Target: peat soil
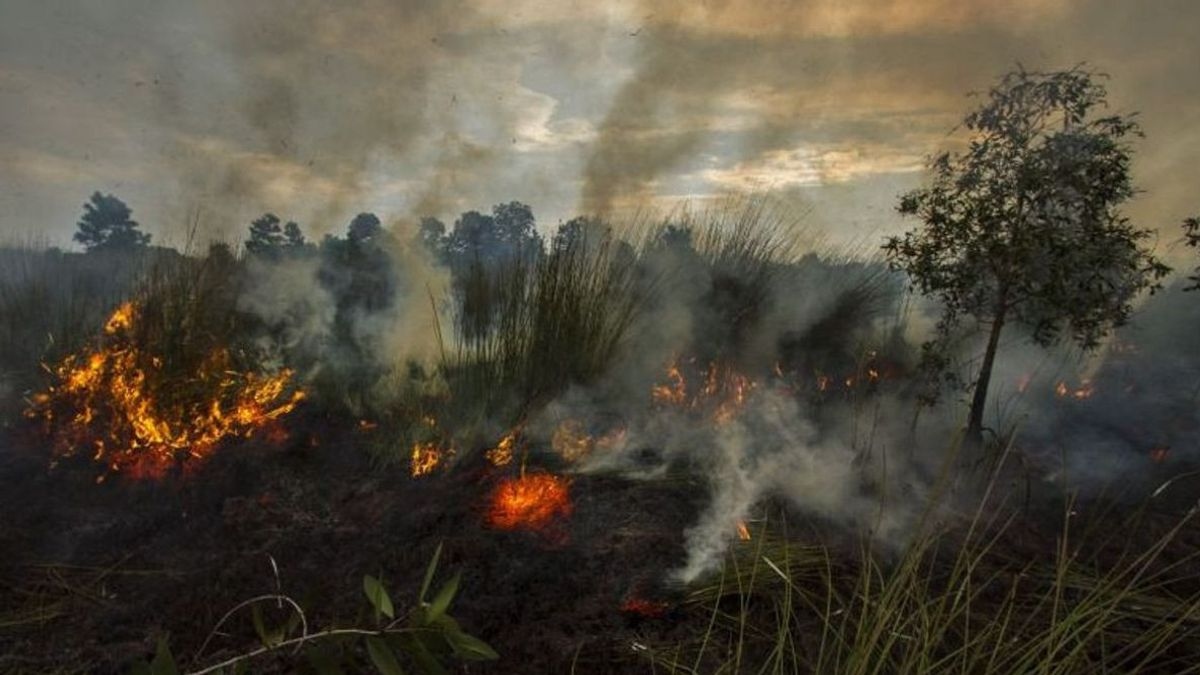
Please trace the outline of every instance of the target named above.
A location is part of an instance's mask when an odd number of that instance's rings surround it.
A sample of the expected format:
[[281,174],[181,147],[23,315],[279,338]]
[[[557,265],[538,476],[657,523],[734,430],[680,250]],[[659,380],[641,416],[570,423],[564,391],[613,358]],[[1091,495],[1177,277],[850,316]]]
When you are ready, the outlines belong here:
[[[581,672],[648,672],[632,647],[639,638],[671,639],[690,629],[675,612],[646,617],[621,610],[628,598],[672,599],[662,580],[684,560],[683,532],[704,505],[704,488],[683,481],[639,482],[612,476],[574,476],[570,488],[573,512],[544,531],[497,531],[486,524],[488,497],[497,481],[518,469],[465,462],[449,472],[411,479],[403,467],[380,468],[370,465],[361,432],[330,420],[296,417],[286,445],[270,448],[252,441],[224,448],[197,470],[158,481],[96,480],[97,467],[89,462],[65,463],[50,471],[45,450],[35,437],[9,432],[0,443],[0,672],[127,672],[133,661],[151,656],[159,637],[166,635],[182,671],[211,664],[258,646],[247,611],[227,624],[198,661],[192,659],[226,611],[254,596],[282,592],[304,606],[311,629],[372,624],[361,583],[364,573],[382,577],[400,613],[412,605],[425,570],[439,543],[443,546],[435,588],[456,571],[462,572],[460,591],[450,611],[467,632],[488,642],[501,655],[498,662],[470,664],[467,673]],[[297,660],[259,658],[249,672],[294,672]]]

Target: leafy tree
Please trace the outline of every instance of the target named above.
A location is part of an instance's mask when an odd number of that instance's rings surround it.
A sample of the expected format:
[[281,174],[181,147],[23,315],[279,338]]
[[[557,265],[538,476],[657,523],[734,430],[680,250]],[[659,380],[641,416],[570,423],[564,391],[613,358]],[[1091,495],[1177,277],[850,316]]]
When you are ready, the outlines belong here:
[[305,248],[307,245],[306,239],[297,223],[290,221],[285,225],[283,234],[286,246],[295,249]]
[[380,219],[374,214],[365,212],[357,215],[349,224],[347,234],[347,239],[352,242],[357,243],[364,243],[374,240],[383,230]]
[[542,239],[536,230],[534,217],[530,207],[518,201],[494,206],[491,216],[475,211],[469,211],[462,214],[445,240],[445,254],[452,268],[465,269],[478,262],[488,269],[501,262],[519,257],[535,258],[542,254]]
[[114,250],[125,250],[141,248],[149,244],[151,236],[138,230],[139,224],[131,218],[131,209],[120,199],[110,194],[104,195],[97,191],[92,194],[88,203],[84,204],[84,214],[78,222],[74,240],[82,244],[87,251]]
[[301,253],[310,249],[299,225],[293,221],[289,221],[281,227],[279,218],[274,213],[267,213],[252,222],[249,228],[249,237],[245,243],[246,250],[252,255],[264,258],[277,259],[286,254],[292,255]]
[[[1183,225],[1186,245],[1196,249],[1200,249],[1200,217],[1193,217],[1185,220]],[[1200,266],[1198,266],[1193,274],[1187,278],[1192,283],[1184,289],[1186,290],[1200,290]]]
[[445,255],[446,243],[446,228],[443,222],[433,217],[423,217],[419,223],[418,234],[418,239],[428,252],[432,254],[438,259],[442,259]]
[[258,256],[271,256],[277,253],[285,240],[280,225],[280,220],[274,213],[267,213],[254,220],[249,227],[249,237],[245,243],[245,247],[250,254]]
[[1095,114],[1106,102],[1106,91],[1093,74],[1079,69],[1044,73],[1019,69],[1004,76],[963,123],[970,137],[964,152],[939,154],[930,161],[931,184],[900,197],[899,213],[920,218],[922,225],[899,237],[889,238],[883,247],[893,269],[906,271],[920,292],[937,298],[944,306],[937,337],[924,346],[925,365],[940,377],[946,376],[945,343],[965,316],[987,327],[988,336],[971,403],[967,436],[973,444],[981,441],[984,407],[1001,334],[1007,323],[1019,323],[1031,329],[1033,340],[1044,347],[1068,338],[1085,349],[1093,349],[1110,329],[1127,322],[1133,297],[1145,289],[1155,290],[1168,270],[1143,244],[1151,232],[1135,228],[1119,212],[1120,205],[1136,193],[1130,179],[1131,140],[1141,133],[1131,116]]

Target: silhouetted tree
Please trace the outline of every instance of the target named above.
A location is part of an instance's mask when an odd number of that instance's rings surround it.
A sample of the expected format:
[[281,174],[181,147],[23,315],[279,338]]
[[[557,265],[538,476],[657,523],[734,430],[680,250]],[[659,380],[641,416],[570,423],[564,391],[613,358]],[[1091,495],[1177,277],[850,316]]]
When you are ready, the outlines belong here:
[[534,217],[530,207],[519,202],[495,205],[491,215],[482,214],[477,211],[469,211],[462,214],[445,240],[445,253],[448,263],[455,269],[465,269],[477,262],[488,268],[519,256],[535,258],[542,254],[542,239],[536,230]]
[[138,230],[139,224],[131,218],[131,209],[121,200],[111,194],[103,195],[97,191],[92,194],[88,203],[84,204],[84,214],[78,222],[74,240],[82,244],[87,251],[137,249],[149,244],[151,236]]
[[347,234],[347,238],[350,242],[357,243],[364,243],[374,240],[383,230],[380,220],[374,213],[363,213],[359,214],[353,218],[348,227]]
[[291,220],[281,227],[279,218],[274,213],[267,213],[252,222],[249,228],[249,236],[245,244],[248,253],[260,258],[277,260],[286,255],[293,257],[311,250],[298,224]]
[[1045,73],[1018,70],[1004,76],[979,108],[967,115],[963,123],[971,138],[964,153],[942,153],[930,161],[931,185],[901,196],[899,213],[919,217],[922,225],[900,237],[889,238],[883,248],[892,267],[907,272],[920,292],[939,299],[943,307],[938,338],[924,345],[925,366],[946,377],[945,339],[965,315],[988,327],[986,347],[974,388],[967,431],[971,443],[981,442],[984,406],[1002,329],[1013,321],[1031,327],[1033,340],[1044,346],[1057,342],[1067,330],[1072,340],[1085,349],[1094,348],[1111,327],[1126,323],[1135,294],[1155,287],[1168,270],[1141,244],[1151,233],[1132,227],[1117,208],[1135,193],[1130,177],[1130,140],[1141,133],[1130,116],[1095,116],[1093,111],[1106,105],[1106,90],[1082,69]]
[[[1183,224],[1186,245],[1195,249],[1200,249],[1200,217],[1192,217],[1185,220]],[[1200,266],[1198,266],[1192,275],[1187,278],[1192,283],[1183,290],[1189,291],[1196,290],[1200,290]]]
[[284,239],[287,246],[295,249],[300,248],[304,248],[307,244],[305,237],[302,232],[300,227],[296,222],[289,221],[284,228]]
[[439,260],[443,260],[446,252],[446,227],[439,219],[432,217],[423,217],[418,225],[418,239],[427,251]]
[[276,255],[283,244],[284,238],[280,224],[280,220],[274,213],[267,213],[254,220],[249,227],[249,236],[245,243],[246,250],[252,255],[263,257],[270,257]]

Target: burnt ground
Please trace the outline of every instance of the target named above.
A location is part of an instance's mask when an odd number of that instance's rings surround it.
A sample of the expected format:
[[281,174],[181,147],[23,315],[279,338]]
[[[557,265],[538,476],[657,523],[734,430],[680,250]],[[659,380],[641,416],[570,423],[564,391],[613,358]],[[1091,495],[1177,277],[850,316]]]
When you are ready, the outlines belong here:
[[[287,448],[266,448],[252,442],[226,448],[197,471],[156,482],[113,480],[95,484],[96,467],[81,462],[48,470],[46,454],[34,439],[9,434],[0,453],[0,608],[0,672],[127,672],[132,661],[152,655],[158,636],[166,635],[183,668],[222,615],[241,601],[277,590],[270,558],[278,564],[280,590],[300,601],[313,628],[369,624],[362,587],[364,573],[383,577],[399,610],[411,605],[425,569],[439,542],[443,543],[439,580],[461,569],[461,590],[450,612],[468,632],[487,640],[501,655],[499,662],[470,665],[469,673],[565,672],[574,662],[580,672],[647,672],[630,649],[632,640],[648,631],[663,639],[684,628],[675,621],[634,616],[620,611],[623,600],[632,595],[665,598],[660,580],[684,559],[682,533],[702,506],[704,490],[680,481],[652,484],[605,476],[578,476],[571,485],[572,515],[544,532],[502,532],[486,527],[486,498],[499,477],[513,473],[478,463],[420,479],[409,478],[403,467],[373,468],[361,450],[362,436],[320,419],[299,419]],[[217,639],[205,652],[204,666],[257,645],[248,618],[226,627],[234,636]],[[252,673],[296,667],[258,659]]]
[[[485,640],[501,654],[499,662],[470,664],[465,673],[648,673],[652,668],[633,650],[634,642],[672,644],[704,633],[708,616],[675,604],[682,596],[663,581],[685,558],[683,533],[698,517],[708,490],[681,477],[660,481],[634,481],[611,475],[574,476],[571,486],[573,514],[542,532],[500,532],[486,525],[487,500],[496,482],[516,469],[491,467],[478,455],[447,472],[414,480],[403,467],[373,467],[364,448],[370,440],[352,422],[299,415],[289,420],[291,440],[275,448],[254,440],[228,446],[195,471],[156,482],[112,479],[96,484],[97,467],[84,460],[49,469],[44,442],[18,429],[0,439],[0,672],[124,673],[135,660],[149,658],[159,637],[165,635],[184,670],[220,661],[258,645],[247,611],[239,614],[196,662],[192,658],[224,613],[246,599],[278,591],[271,560],[278,565],[278,590],[295,598],[306,610],[312,629],[371,625],[361,585],[364,573],[383,577],[400,612],[411,606],[425,569],[439,542],[444,546],[438,580],[462,571],[461,591],[450,612],[468,632]],[[1145,550],[1197,502],[1200,476],[1181,479],[1151,503],[1154,510],[1134,531],[1113,529],[1128,509],[1118,506],[1105,511],[1096,530],[1109,542],[1094,554],[1115,559],[1122,549]],[[1051,562],[1061,530],[1063,501],[1036,498],[1004,538],[1004,559]],[[1195,567],[1200,531],[1194,519],[1164,554],[1165,562]],[[846,530],[807,519],[795,529],[838,549],[858,546]],[[622,603],[633,596],[681,607],[649,618],[622,611]],[[296,672],[297,659],[260,658],[249,672]],[[1086,516],[1100,509],[1081,502],[1070,507]],[[1166,474],[1143,479],[1158,485]]]

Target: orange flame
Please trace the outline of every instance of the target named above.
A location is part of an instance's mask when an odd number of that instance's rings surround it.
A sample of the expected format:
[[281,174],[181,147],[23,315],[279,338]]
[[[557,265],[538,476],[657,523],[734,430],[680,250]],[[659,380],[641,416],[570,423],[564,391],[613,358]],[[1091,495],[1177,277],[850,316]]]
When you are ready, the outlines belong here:
[[567,461],[576,462],[590,455],[596,446],[596,439],[587,433],[582,422],[576,419],[567,419],[558,424],[551,438],[551,444],[554,450]]
[[75,456],[82,448],[91,447],[92,458],[112,472],[124,472],[135,477],[162,477],[177,461],[204,460],[221,441],[233,437],[248,437],[263,429],[279,431],[273,423],[293,411],[305,395],[299,389],[287,394],[293,372],[285,369],[270,375],[235,372],[228,351],[219,349],[210,354],[186,383],[177,383],[180,391],[204,392],[181,399],[177,396],[167,403],[160,399],[152,377],[162,361],[141,351],[130,337],[138,317],[138,307],[129,301],[119,306],[104,325],[106,344],[65,358],[52,372],[59,382],[33,398],[26,416],[44,421],[55,439],[55,458]]
[[442,449],[435,443],[428,442],[426,443],[415,443],[412,448],[410,466],[410,473],[414,478],[430,474],[438,467],[442,459]]
[[745,521],[739,520],[737,523],[737,528],[738,536],[741,541],[750,541],[752,537],[748,527]]
[[546,473],[531,473],[515,478],[508,478],[502,481],[493,493],[487,522],[494,528],[502,530],[542,530],[557,518],[569,516],[573,509],[569,496],[569,481],[562,477]]
[[687,401],[687,386],[686,381],[679,367],[678,360],[674,359],[668,366],[666,373],[667,383],[652,386],[651,395],[653,400],[658,403],[667,405],[684,406]]
[[751,392],[757,387],[757,383],[745,375],[724,364],[715,361],[702,370],[703,385],[693,392],[689,392],[687,383],[676,358],[666,368],[666,382],[652,386],[651,397],[654,402],[664,406],[711,411],[711,419],[718,424],[724,424],[732,420],[742,411]]
[[504,466],[512,463],[520,431],[519,427],[510,431],[498,442],[496,446],[486,451],[485,456],[494,466]]

